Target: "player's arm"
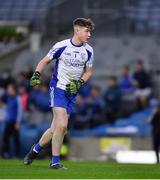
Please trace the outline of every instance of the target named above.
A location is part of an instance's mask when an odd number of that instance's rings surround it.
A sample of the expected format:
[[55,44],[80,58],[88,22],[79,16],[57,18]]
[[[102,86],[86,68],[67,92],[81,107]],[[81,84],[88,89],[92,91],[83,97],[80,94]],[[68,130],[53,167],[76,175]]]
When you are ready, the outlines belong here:
[[81,75],[81,79],[85,82],[86,82],[91,78],[92,74],[92,68],[86,67],[84,72],[82,76]]
[[58,53],[57,53],[62,46],[60,43],[56,43],[49,51],[45,57],[39,62],[33,75],[30,81],[30,85],[32,86],[39,85],[41,83],[40,78],[40,76],[43,70],[46,66],[47,65],[53,60],[57,58]]
[[42,59],[41,59],[36,68],[35,73],[34,71],[33,75],[30,80],[30,85],[33,86],[39,85],[41,83],[40,76],[42,72],[46,66],[47,65],[49,64],[50,60],[51,59],[47,56],[46,56]]
[[35,71],[38,71],[39,73],[43,73],[42,72],[46,66],[47,65],[49,64],[50,60],[51,59],[47,56],[46,56],[42,59],[41,59],[37,66]]

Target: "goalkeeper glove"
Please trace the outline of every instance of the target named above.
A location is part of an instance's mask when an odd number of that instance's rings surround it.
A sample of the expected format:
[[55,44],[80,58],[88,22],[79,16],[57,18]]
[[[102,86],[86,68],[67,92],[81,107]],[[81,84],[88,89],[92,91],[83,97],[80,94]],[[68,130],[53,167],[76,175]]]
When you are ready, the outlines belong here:
[[69,84],[66,85],[66,89],[68,93],[72,94],[76,94],[79,88],[85,83],[83,79],[79,79],[81,80],[71,80]]
[[40,76],[40,72],[36,71],[37,72],[34,72],[30,80],[30,84],[31,86],[35,86],[41,84]]

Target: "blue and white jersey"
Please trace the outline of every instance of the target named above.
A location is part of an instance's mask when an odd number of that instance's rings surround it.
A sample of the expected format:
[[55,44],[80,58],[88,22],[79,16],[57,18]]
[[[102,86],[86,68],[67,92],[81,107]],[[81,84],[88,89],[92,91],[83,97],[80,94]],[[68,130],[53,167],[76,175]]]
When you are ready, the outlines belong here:
[[79,80],[84,72],[85,67],[87,67],[91,68],[93,64],[93,62],[94,56],[92,47],[86,43],[79,46],[74,45],[71,40],[72,39],[68,39],[59,42],[54,45],[48,53],[47,56],[51,60],[56,60],[53,76],[51,77],[50,86],[53,87],[57,87],[64,90],[66,89],[66,84],[68,84],[69,83],[71,79],[78,80]]

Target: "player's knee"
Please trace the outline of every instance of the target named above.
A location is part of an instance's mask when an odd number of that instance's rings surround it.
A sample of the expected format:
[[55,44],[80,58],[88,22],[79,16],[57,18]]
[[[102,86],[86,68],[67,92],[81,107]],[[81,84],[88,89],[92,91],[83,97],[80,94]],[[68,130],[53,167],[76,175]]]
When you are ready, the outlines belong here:
[[61,122],[60,124],[59,122],[59,127],[61,130],[62,131],[65,133],[67,129],[67,124],[63,122]]

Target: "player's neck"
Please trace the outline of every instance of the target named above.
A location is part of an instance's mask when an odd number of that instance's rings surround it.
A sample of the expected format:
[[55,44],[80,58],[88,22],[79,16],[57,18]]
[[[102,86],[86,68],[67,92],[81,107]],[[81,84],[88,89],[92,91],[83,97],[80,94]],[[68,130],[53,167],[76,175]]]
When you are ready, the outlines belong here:
[[79,46],[83,44],[83,42],[81,42],[76,36],[72,36],[74,37],[71,39],[72,44],[77,45],[75,46]]

